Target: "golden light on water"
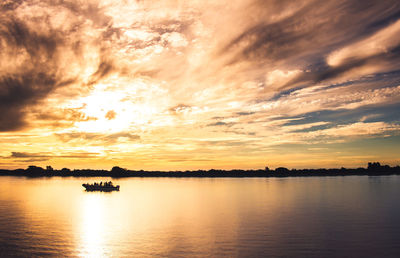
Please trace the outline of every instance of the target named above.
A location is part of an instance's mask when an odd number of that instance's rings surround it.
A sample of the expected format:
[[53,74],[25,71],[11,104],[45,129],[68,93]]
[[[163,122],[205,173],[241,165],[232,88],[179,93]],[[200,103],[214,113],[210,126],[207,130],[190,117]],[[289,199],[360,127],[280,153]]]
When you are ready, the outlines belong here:
[[[396,246],[396,239],[388,239],[385,233],[398,234],[398,229],[392,225],[398,213],[394,207],[397,202],[398,180],[397,176],[379,177],[346,177],[274,178],[223,178],[215,179],[195,178],[191,179],[163,178],[136,178],[116,180],[121,186],[120,192],[106,193],[84,192],[81,178],[71,178],[33,179],[5,177],[0,181],[0,235],[11,244],[2,246],[24,257],[28,253],[40,256],[109,257],[115,255],[121,257],[170,256],[236,256],[238,252],[255,256],[261,252],[284,254],[294,254],[305,248],[305,255],[311,249],[321,253],[332,252],[326,249],[326,244],[335,245],[335,250],[343,252],[343,246],[350,248],[361,245],[360,253],[373,246],[389,247],[388,251],[399,251],[390,247]],[[382,220],[382,205],[393,212],[385,213],[390,219]],[[337,234],[347,238],[338,240]],[[384,195],[386,202],[379,201]]]
[[78,249],[81,255],[87,257],[105,257],[107,253],[104,247],[105,247],[107,242],[106,235],[112,233],[112,231],[108,229],[110,226],[107,222],[110,218],[107,219],[106,217],[108,213],[106,209],[108,207],[104,207],[105,203],[99,195],[84,195],[83,198],[82,205],[78,208],[81,212],[81,217],[79,229],[79,234],[81,241]]

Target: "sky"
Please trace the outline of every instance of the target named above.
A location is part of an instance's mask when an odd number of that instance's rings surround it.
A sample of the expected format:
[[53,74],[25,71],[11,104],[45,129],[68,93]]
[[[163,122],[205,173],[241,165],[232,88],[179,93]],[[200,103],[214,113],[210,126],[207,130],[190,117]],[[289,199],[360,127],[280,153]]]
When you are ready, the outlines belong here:
[[212,0],[162,0],[158,1],[106,0],[2,0],[0,4],[0,168],[24,168],[29,165],[77,168],[110,169],[115,166],[136,170],[246,169],[275,168],[365,167],[368,161],[379,161],[384,164],[399,165],[400,158],[400,2],[396,0],[317,0]]

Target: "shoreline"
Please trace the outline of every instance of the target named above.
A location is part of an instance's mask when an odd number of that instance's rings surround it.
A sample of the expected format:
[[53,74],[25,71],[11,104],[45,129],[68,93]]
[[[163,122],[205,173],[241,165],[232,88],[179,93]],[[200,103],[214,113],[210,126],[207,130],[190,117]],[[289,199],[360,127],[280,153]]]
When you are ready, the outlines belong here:
[[113,178],[134,177],[151,177],[198,178],[218,178],[229,177],[233,178],[266,177],[288,177],[343,176],[375,176],[400,175],[400,166],[392,167],[385,165],[381,166],[378,162],[374,163],[369,163],[367,168],[361,168],[349,169],[345,168],[335,169],[289,169],[282,167],[272,170],[268,169],[250,170],[241,170],[237,169],[231,170],[218,170],[214,169],[208,170],[182,171],[159,171],[129,170],[118,167],[114,167],[110,170],[77,169],[73,170],[66,168],[59,170],[54,170],[49,166],[45,169],[34,166],[30,166],[26,169],[20,169],[12,170],[0,169],[0,176],[12,176],[35,177],[109,177]]

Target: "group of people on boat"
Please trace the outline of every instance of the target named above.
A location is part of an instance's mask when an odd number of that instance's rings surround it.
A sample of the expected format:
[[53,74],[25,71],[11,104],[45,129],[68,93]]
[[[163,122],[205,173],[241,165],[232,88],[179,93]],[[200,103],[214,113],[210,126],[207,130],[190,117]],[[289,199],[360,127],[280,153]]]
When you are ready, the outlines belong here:
[[98,183],[96,182],[92,184],[87,183],[82,185],[86,190],[87,191],[119,191],[120,186],[119,185],[115,185],[115,187],[111,181],[107,182],[102,182]]
[[113,185],[114,184],[110,181],[108,182],[104,182],[104,183],[102,182],[98,183],[96,182],[92,185],[94,186],[98,186],[102,187],[100,186],[107,187],[112,187]]

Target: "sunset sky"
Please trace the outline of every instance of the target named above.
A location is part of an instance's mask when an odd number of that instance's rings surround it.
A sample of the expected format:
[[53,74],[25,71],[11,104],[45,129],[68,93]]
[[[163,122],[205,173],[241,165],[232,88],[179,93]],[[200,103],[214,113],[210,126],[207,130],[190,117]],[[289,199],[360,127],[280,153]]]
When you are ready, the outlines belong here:
[[0,4],[0,168],[25,168],[29,165],[77,168],[109,169],[115,165],[131,169],[160,170],[189,170],[219,168],[224,169],[239,168],[243,169],[285,166],[290,168],[353,167],[365,166],[369,160],[392,165],[400,164],[400,2],[396,0],[377,1],[309,0],[212,0],[181,1],[175,0],[156,1],[106,0],[2,0]]

